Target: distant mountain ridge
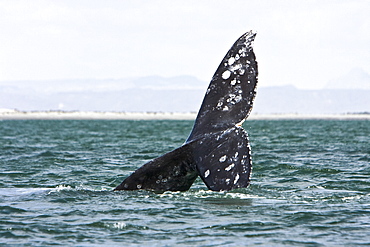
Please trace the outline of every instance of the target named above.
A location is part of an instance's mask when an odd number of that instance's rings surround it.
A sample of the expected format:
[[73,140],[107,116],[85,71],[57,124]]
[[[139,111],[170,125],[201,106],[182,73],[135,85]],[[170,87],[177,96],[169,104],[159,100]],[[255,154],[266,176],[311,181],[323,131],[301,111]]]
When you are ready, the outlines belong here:
[[328,114],[351,113],[357,113],[370,112],[370,90],[352,89],[333,89],[311,90],[305,90],[297,89],[291,86],[283,86],[281,87],[273,87],[259,88],[257,94],[253,111],[259,113],[265,114],[274,113],[290,113],[313,114]]
[[351,69],[348,73],[337,78],[331,80],[326,84],[325,89],[361,89],[370,90],[370,75],[365,71],[361,68],[357,67]]
[[[188,76],[182,76],[167,78],[156,76],[151,77],[99,80],[38,81],[0,82],[0,108],[15,109],[27,111],[63,110],[68,111],[76,110],[83,111],[115,111],[138,112],[197,112],[201,104],[209,82],[201,81],[194,77]],[[370,112],[370,89],[333,89],[329,88],[320,90],[303,90],[290,86],[280,86],[278,87],[258,87],[253,113],[267,114],[272,113],[290,113],[313,114],[360,112]]]

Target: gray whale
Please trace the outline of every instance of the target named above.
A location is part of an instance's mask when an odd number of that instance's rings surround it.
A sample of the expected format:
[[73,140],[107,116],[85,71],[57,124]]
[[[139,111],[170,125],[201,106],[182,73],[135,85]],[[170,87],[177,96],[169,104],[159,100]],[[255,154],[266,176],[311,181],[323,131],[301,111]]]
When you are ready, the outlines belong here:
[[123,181],[115,190],[136,190],[140,189],[156,191],[185,191],[189,189],[199,175],[210,191],[226,191],[238,188],[244,188],[249,185],[252,167],[251,152],[247,132],[242,128],[242,124],[251,111],[256,93],[256,88],[258,73],[257,63],[252,45],[256,34],[251,31],[244,34],[236,41],[223,59],[216,71],[210,83],[191,132],[185,143],[180,147],[143,165]]

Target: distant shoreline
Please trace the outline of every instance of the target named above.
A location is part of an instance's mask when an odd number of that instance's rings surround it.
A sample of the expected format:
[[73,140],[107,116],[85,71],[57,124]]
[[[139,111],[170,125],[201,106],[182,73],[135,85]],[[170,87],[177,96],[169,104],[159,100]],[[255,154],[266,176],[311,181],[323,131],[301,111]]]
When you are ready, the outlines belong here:
[[[0,120],[195,120],[197,113],[193,112],[187,112],[183,113],[179,112],[109,112],[87,111],[20,111],[16,110],[0,109]],[[327,114],[264,114],[252,113],[248,119],[251,120],[290,120],[299,119],[303,120],[305,119],[344,120],[370,120],[370,113]]]

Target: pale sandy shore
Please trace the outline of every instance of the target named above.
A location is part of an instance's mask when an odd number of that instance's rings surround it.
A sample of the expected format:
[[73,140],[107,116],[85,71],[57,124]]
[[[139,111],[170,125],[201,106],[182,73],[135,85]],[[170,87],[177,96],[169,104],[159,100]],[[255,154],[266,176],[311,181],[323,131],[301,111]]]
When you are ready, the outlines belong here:
[[[29,120],[33,119],[55,120],[97,120],[163,120],[194,120],[197,113],[193,112],[183,113],[157,112],[95,112],[73,111],[23,111],[4,109],[0,109],[0,120]],[[252,113],[248,119],[251,120],[260,120],[307,119],[320,119],[357,120],[370,120],[370,114],[292,114],[264,114]]]

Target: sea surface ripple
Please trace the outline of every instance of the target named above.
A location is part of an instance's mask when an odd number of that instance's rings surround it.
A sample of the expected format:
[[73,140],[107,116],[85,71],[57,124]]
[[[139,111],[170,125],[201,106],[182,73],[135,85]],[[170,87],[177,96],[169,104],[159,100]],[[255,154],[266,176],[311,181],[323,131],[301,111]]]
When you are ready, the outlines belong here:
[[188,192],[167,192],[159,194],[146,191],[111,191],[129,174],[146,162],[183,144],[192,128],[193,121],[161,120],[139,121],[117,120],[10,120],[0,122],[0,246],[115,246],[119,245],[132,246],[319,246],[353,246],[370,245],[370,122],[366,120],[266,120],[245,121],[244,127],[249,134],[252,149],[253,171],[250,187],[229,192],[212,192],[198,179]]

